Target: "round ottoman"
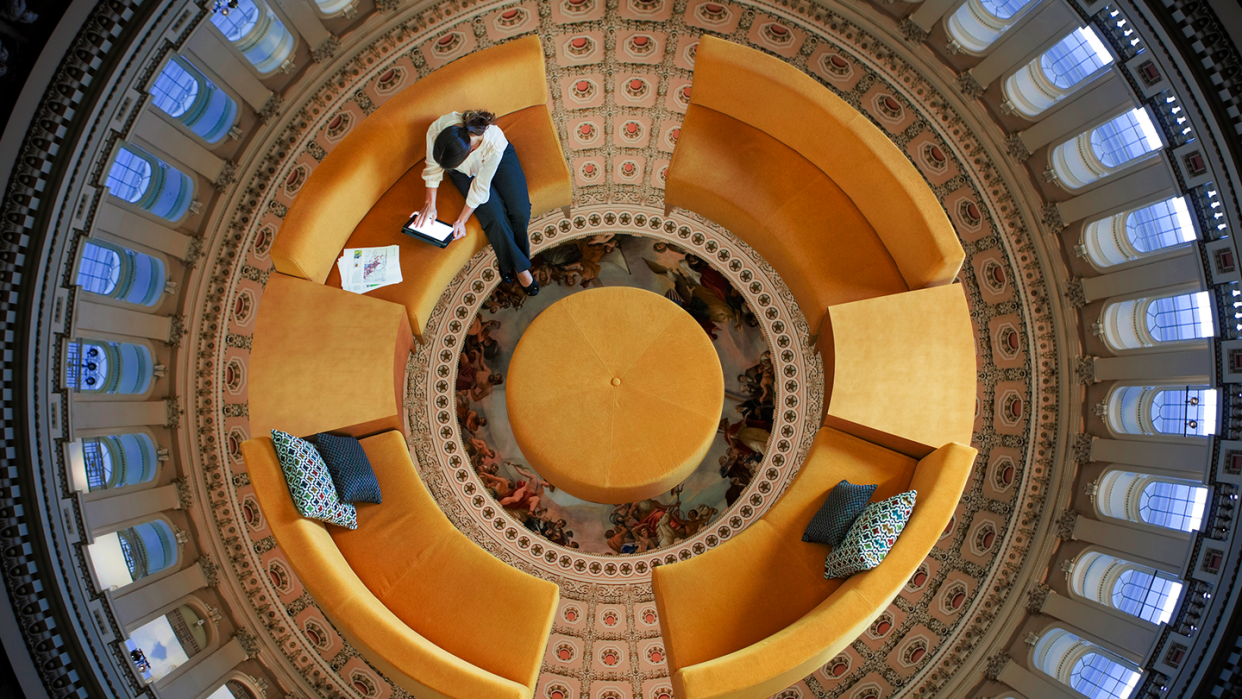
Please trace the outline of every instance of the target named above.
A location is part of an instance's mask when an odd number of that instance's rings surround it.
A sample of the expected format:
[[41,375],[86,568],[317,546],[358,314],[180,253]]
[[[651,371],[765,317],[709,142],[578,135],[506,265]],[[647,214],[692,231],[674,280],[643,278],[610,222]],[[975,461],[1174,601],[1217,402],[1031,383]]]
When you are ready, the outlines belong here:
[[522,335],[509,365],[505,394],[509,419],[517,444],[532,467],[552,484],[581,500],[614,504],[641,501],[668,491],[692,473],[706,455],[720,422],[724,388],[721,364],[708,336],[690,315],[662,296],[636,288],[610,287],[579,292],[557,302],[542,312]]

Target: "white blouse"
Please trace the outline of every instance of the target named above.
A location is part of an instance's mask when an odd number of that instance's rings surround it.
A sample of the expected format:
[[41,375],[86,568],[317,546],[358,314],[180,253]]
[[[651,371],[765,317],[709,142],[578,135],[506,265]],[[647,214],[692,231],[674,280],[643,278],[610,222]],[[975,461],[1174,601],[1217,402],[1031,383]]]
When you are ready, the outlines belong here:
[[[474,178],[466,198],[466,205],[474,209],[489,200],[491,181],[498,167],[508,143],[499,126],[491,125],[485,131],[479,146],[467,156],[465,160],[454,169]],[[437,119],[428,130],[425,168],[422,176],[428,189],[438,187],[444,176],[444,169],[434,159],[433,154],[435,140],[442,131],[451,126],[460,126],[464,123],[460,112],[452,112]]]

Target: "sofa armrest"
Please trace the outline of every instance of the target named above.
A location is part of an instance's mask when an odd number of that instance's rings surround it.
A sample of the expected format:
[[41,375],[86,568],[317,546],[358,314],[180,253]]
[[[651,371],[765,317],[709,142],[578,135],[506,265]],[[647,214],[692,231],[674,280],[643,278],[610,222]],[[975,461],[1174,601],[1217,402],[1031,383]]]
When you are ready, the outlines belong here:
[[900,591],[938,540],[956,509],[973,466],[977,449],[951,441],[918,462],[908,488],[918,492],[915,506],[911,517],[896,543],[876,569],[850,579],[843,587],[850,587],[881,608],[886,607]]
[[842,586],[815,609],[790,626],[764,640],[727,655],[679,670],[673,676],[675,696],[685,699],[760,699],[771,696],[799,681],[830,660],[863,633],[884,607],[876,608],[860,594]]
[[242,444],[242,452],[255,493],[268,524],[300,581],[341,632],[362,650],[366,658],[408,690],[420,696],[441,699],[471,699],[478,697],[505,699],[529,699],[532,693],[530,688],[480,669],[438,647],[409,628],[369,591],[340,552],[324,525],[318,521],[302,517],[293,503],[270,438],[249,439]]

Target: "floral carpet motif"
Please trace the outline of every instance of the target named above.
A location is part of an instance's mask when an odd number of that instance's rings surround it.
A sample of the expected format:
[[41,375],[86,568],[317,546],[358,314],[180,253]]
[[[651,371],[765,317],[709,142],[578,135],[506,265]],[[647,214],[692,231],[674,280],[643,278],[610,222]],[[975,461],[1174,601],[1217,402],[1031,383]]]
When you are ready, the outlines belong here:
[[[493,498],[535,534],[566,547],[602,554],[642,554],[693,537],[736,501],[755,476],[771,437],[776,395],[774,365],[754,312],[724,275],[702,259],[661,240],[611,233],[562,243],[535,256],[532,272],[543,287],[539,296],[528,298],[513,284],[501,284],[483,303],[483,309],[471,324],[459,362],[455,388],[457,416],[471,464]],[[557,301],[587,288],[629,286],[657,292],[687,311],[713,340],[727,381],[721,425],[706,457],[689,477],[670,492],[656,498],[613,506],[579,500],[548,483],[523,459],[507,420],[504,381],[512,354],[524,330],[538,314]]]

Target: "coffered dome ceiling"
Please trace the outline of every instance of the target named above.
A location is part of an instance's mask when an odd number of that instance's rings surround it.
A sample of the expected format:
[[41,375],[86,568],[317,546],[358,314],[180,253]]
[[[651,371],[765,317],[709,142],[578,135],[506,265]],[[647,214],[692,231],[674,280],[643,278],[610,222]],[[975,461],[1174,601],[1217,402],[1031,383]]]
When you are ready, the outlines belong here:
[[[896,600],[847,651],[778,697],[909,697],[1074,696],[1037,669],[1029,649],[1051,625],[1076,628],[1048,598],[1074,599],[1062,573],[1086,545],[1104,545],[1093,494],[1106,461],[1190,474],[1211,490],[1206,524],[1183,540],[1176,577],[1187,579],[1186,599],[1142,649],[1085,624],[1078,630],[1144,671],[1136,692],[1154,695],[1216,681],[1215,639],[1228,636],[1237,553],[1230,518],[1220,519],[1236,478],[1217,468],[1230,452],[1232,306],[1236,273],[1229,232],[1239,219],[1233,187],[1236,107],[1236,56],[1206,6],[1061,3],[1070,24],[1097,26],[1120,54],[1130,35],[1107,31],[1123,15],[1143,38],[1158,89],[1142,85],[1141,61],[1118,66],[1118,83],[1136,104],[1179,96],[1198,138],[1169,146],[1158,190],[1191,195],[1201,235],[1185,252],[1191,274],[1162,258],[1119,281],[1074,254],[1083,222],[1126,208],[1124,190],[1097,206],[1041,175],[1059,136],[1030,136],[1033,126],[1002,104],[1001,81],[976,79],[988,60],[946,48],[947,3],[921,3],[609,0],[409,3],[365,0],[334,17],[314,19],[327,38],[308,48],[306,14],[282,9],[303,38],[286,65],[243,96],[242,136],[212,149],[222,164],[178,231],[187,241],[168,256],[172,283],[157,309],[168,335],[147,334],[160,370],[137,418],[168,452],[151,492],[172,486],[171,521],[184,562],[202,572],[203,584],[186,590],[208,611],[219,647],[232,638],[243,652],[231,676],[239,696],[405,696],[338,633],[302,587],[264,522],[240,456],[240,442],[250,437],[246,380],[254,321],[272,265],[268,252],[298,191],[327,153],[386,100],[446,63],[517,36],[537,34],[544,44],[551,109],[573,177],[574,207],[531,223],[536,252],[610,233],[741,263],[717,266],[735,284],[766,283],[774,296],[756,346],[789,348],[774,359],[802,378],[781,449],[766,456],[765,472],[729,502],[711,503],[710,523],[691,535],[616,556],[602,534],[579,527],[577,544],[525,531],[521,521],[489,499],[473,471],[461,468],[462,438],[439,418],[437,379],[453,371],[457,357],[438,348],[488,301],[481,291],[491,251],[481,252],[447,290],[410,365],[406,408],[424,480],[454,524],[496,557],[561,586],[561,600],[536,697],[655,698],[672,696],[650,581],[651,566],[695,556],[744,528],[769,506],[800,465],[819,415],[822,370],[803,317],[774,270],[729,232],[690,212],[664,213],[662,185],[691,92],[697,40],[709,32],[787,60],[868,116],[913,162],[948,212],[967,255],[959,279],[967,293],[978,355],[975,470],[949,527]],[[85,235],[127,234],[105,220],[104,167],[115,140],[141,138],[160,148],[159,135],[139,130],[142,91],[168,50],[202,54],[211,14],[193,3],[131,4],[117,0],[97,6],[51,81],[27,134],[10,124],[3,145],[22,143],[4,203],[6,318],[6,499],[0,502],[7,596],[38,677],[56,697],[175,693],[166,682],[149,691],[119,648],[136,621],[121,611],[124,589],[100,592],[85,545],[97,523],[99,495],[76,492],[70,445],[103,432],[88,404],[62,386],[64,342],[89,336],[136,334],[87,317],[71,274]],[[1193,346],[1205,364],[1107,364],[1125,356],[1091,333],[1105,299],[1162,288],[1214,292],[1218,336]],[[1117,382],[1223,386],[1218,436],[1166,439],[1131,440],[1093,411]],[[1113,115],[1115,101],[1063,109],[1054,127],[1071,136]],[[1178,25],[1200,32],[1216,63],[1191,69]],[[1206,69],[1224,77],[1225,97],[1201,95]],[[1227,562],[1202,567],[1212,550]],[[1046,31],[1033,19],[1022,31]]]

